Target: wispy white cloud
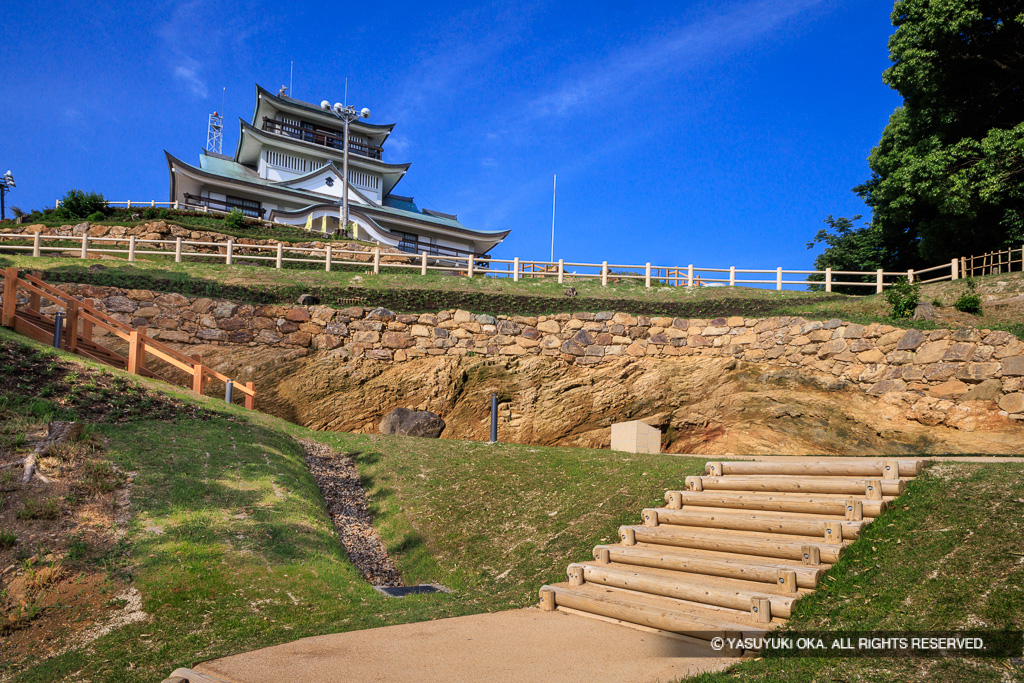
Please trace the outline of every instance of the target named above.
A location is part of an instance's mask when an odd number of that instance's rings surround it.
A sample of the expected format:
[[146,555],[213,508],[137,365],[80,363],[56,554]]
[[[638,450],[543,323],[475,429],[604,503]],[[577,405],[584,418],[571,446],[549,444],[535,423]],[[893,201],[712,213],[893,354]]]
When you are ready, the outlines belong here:
[[580,65],[570,74],[566,74],[545,92],[537,93],[532,99],[531,109],[541,117],[570,116],[585,110],[594,111],[612,103],[619,106],[624,98],[682,72],[698,67],[705,59],[742,47],[748,43],[777,30],[787,21],[818,6],[827,4],[827,0],[759,0],[734,7],[726,12],[704,17],[659,35],[648,36],[639,44],[627,47],[601,61]]
[[197,98],[206,98],[208,91],[205,81],[199,76],[197,65],[193,63],[188,64],[180,64],[173,68],[173,73],[174,77],[185,84]]

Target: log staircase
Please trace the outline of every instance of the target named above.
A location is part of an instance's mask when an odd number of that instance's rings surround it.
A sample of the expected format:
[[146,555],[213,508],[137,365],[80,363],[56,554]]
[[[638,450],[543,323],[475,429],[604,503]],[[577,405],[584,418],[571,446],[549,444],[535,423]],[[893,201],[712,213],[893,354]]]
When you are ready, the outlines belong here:
[[[17,268],[7,268],[4,272],[0,324],[41,343],[53,344],[65,350],[131,373],[172,383],[170,379],[145,366],[148,355],[166,364],[168,368],[180,370],[189,377],[192,390],[202,395],[207,381],[212,378],[224,382],[243,395],[245,408],[254,409],[256,392],[253,382],[240,383],[202,364],[198,357],[189,357],[148,336],[146,327],[133,328],[85,301],[81,301],[42,281],[38,273],[27,274],[22,278]],[[56,318],[43,313],[43,302],[49,302],[52,308],[60,309],[61,325],[58,335]],[[109,347],[115,339],[127,345],[127,357]],[[104,338],[108,345],[100,344],[96,336]]]
[[888,504],[905,490],[906,482],[919,474],[927,461],[830,458],[814,460],[707,462],[705,475],[685,478],[685,490],[665,492],[665,507],[642,510],[642,524],[619,528],[620,544],[595,546],[592,561],[569,564],[567,582],[540,588],[540,607],[545,610],[559,610],[707,640],[718,637],[755,638],[788,619],[797,600],[815,589],[827,569],[837,561],[844,547],[859,537],[862,528],[883,512]]

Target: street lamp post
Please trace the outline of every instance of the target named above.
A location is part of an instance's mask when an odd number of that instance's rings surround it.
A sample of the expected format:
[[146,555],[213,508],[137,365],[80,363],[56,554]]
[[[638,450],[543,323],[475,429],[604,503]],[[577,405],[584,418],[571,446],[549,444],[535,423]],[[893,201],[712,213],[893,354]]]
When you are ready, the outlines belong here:
[[358,111],[351,105],[344,105],[340,103],[335,103],[332,108],[328,100],[323,100],[320,104],[322,109],[334,115],[343,122],[343,186],[342,209],[343,220],[342,229],[347,233],[349,221],[349,173],[348,168],[349,146],[349,124],[360,118],[369,118],[371,112],[367,107]]
[[5,220],[5,211],[4,202],[5,196],[9,189],[16,186],[13,176],[9,169],[0,179],[0,221]]

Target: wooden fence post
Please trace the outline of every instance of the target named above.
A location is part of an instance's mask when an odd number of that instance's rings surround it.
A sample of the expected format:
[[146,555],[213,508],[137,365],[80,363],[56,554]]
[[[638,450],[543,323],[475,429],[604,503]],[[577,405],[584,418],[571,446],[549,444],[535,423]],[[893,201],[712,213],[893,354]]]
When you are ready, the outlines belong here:
[[81,259],[88,259],[88,243],[89,245],[88,236],[87,232],[82,235]]
[[651,263],[647,262],[645,265],[645,284],[646,288],[651,288]]
[[229,266],[233,264],[233,249],[234,245],[233,240],[229,239],[227,243],[226,254],[225,253],[226,259],[225,263]]
[[73,353],[76,351],[77,345],[78,311],[78,302],[73,299],[69,299],[67,303],[67,318],[64,332],[65,336],[64,348]]
[[958,261],[955,257],[954,259],[952,259],[950,264],[951,268],[951,280],[954,281],[958,279]]
[[882,293],[884,285],[883,281],[884,279],[884,274],[882,269],[878,269],[876,272],[876,293]]
[[827,267],[825,271],[825,292],[832,292],[832,271],[831,267]]
[[[35,292],[29,292],[29,308],[38,313],[41,309],[41,295]],[[28,274],[36,278],[41,278],[41,271],[32,271]]]
[[138,374],[141,366],[140,361],[141,344],[139,331],[136,329],[130,332],[128,361],[127,366],[127,372],[134,374]]
[[17,300],[18,278],[18,269],[15,267],[9,267],[5,269],[5,284],[3,296],[2,326],[6,327],[12,327],[16,309]]
[[136,258],[135,256],[136,250],[136,236],[132,235],[129,239],[128,262],[135,262]]
[[34,234],[33,241],[33,257],[41,257],[41,233],[38,232]]
[[777,267],[776,274],[776,290],[781,292],[783,283],[783,276],[782,267]]
[[182,260],[182,240],[181,236],[176,238],[175,255],[175,262],[179,264]]
[[908,282],[912,284],[914,281],[914,270],[909,268],[907,272]]
[[601,283],[602,287],[606,287],[608,280],[608,262],[604,261],[602,265],[601,274]]
[[426,250],[421,253],[421,261],[420,274],[424,276],[427,275],[428,270],[428,254]]
[[283,265],[283,243],[279,242],[277,246],[275,267],[278,269],[281,269]]
[[558,263],[557,280],[558,283],[561,284],[564,282],[564,259],[559,259]]
[[735,287],[735,266],[730,266],[729,287]]
[[[253,393],[246,393],[244,400],[245,408],[250,410],[254,410],[254,404],[255,398]],[[250,381],[245,383],[245,387],[250,391],[248,392],[254,392],[254,382]]]
[[192,358],[194,362],[193,371],[193,377],[192,390],[200,395],[203,394],[204,386],[204,368],[198,355],[193,355]]
[[380,273],[380,264],[381,256],[380,247],[376,247],[374,250],[373,271],[375,275]]
[[474,255],[470,254],[467,259],[467,277],[472,278],[474,275]]
[[325,262],[325,271],[330,273],[332,265],[332,245],[327,245],[326,249]]
[[692,288],[693,284],[693,264],[689,264],[687,273],[687,286]]
[[513,262],[513,278],[514,282],[519,282],[519,257],[514,257]]

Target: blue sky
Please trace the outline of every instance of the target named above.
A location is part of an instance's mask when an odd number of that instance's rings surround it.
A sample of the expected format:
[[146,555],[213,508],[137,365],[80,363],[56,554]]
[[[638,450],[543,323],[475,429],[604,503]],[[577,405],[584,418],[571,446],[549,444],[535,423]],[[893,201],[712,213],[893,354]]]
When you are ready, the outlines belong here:
[[289,80],[289,63],[294,62],[293,96],[309,101],[341,100],[347,76],[350,104],[373,109],[372,122],[398,124],[385,147],[385,161],[413,163],[395,193],[415,196],[421,207],[456,213],[471,228],[513,231],[493,253],[498,257],[547,258],[550,249],[552,175],[558,173],[555,259],[750,268],[809,268],[815,252],[805,249],[825,216],[865,213],[865,206],[850,190],[869,176],[866,159],[899,99],[880,79],[888,61],[891,0],[769,0],[630,4],[617,2],[467,4],[413,3],[205,2],[116,3],[3,3],[0,18],[5,29],[0,172],[11,169],[18,183],[7,202],[28,209],[49,206],[70,187],[103,192],[109,200],[167,200],[169,181],[163,150],[193,163],[205,142],[208,113],[224,108],[226,152],[235,150],[239,118],[251,118],[256,82],[274,91]]

